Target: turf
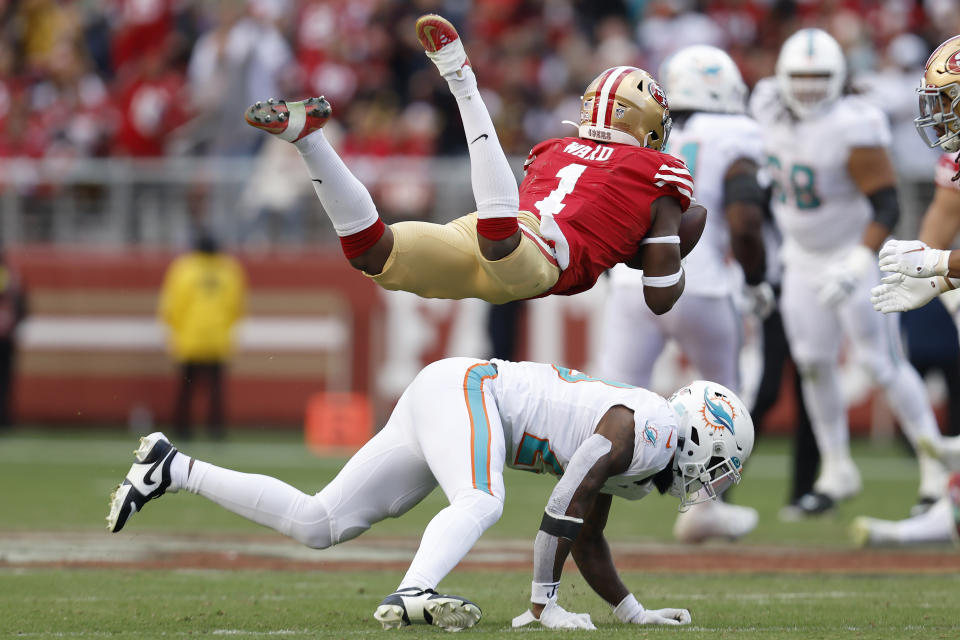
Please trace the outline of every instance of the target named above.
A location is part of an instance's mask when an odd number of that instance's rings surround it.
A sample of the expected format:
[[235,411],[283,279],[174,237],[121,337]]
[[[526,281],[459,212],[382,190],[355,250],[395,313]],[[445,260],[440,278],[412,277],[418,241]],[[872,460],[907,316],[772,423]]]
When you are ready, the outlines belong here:
[[[0,487],[16,487],[16,491],[0,491],[0,530],[94,530],[103,527],[108,495],[128,469],[138,437],[120,433],[20,432],[0,437]],[[917,477],[916,462],[901,447],[855,442],[853,451],[864,478],[864,491],[829,517],[793,523],[781,522],[777,515],[788,494],[786,474],[790,464],[788,442],[770,438],[763,440],[747,466],[743,482],[733,490],[734,502],[753,506],[760,511],[760,525],[744,542],[804,545],[846,545],[846,530],[852,517],[863,514],[892,519],[905,518],[916,497]],[[296,433],[240,433],[226,443],[196,442],[180,446],[187,453],[213,463],[243,471],[273,475],[310,494],[320,489],[342,467],[343,458],[320,458],[307,451]],[[263,529],[210,504],[197,496],[181,493],[151,507],[135,517],[137,530],[253,532]],[[487,537],[526,538],[534,533],[553,483],[552,478],[508,469],[506,473],[507,495],[503,519],[486,533]],[[616,500],[607,534],[613,540],[670,541],[677,501],[669,497],[651,496],[638,503]],[[375,525],[377,534],[417,536],[428,519],[446,503],[437,490],[406,516]]]
[[[238,571],[172,571],[27,570],[0,572],[0,637],[76,637],[141,638],[193,636],[251,638],[350,638],[389,637],[370,616],[380,598],[392,589],[400,575],[390,572],[323,573]],[[960,631],[954,605],[960,578],[955,576],[869,577],[794,575],[790,576],[650,575],[627,573],[624,577],[649,606],[685,606],[691,609],[694,624],[683,628],[632,627],[616,623],[609,609],[588,591],[578,576],[565,580],[563,600],[569,610],[590,613],[598,627],[598,632],[564,632],[562,638],[649,638],[720,639],[755,638],[768,640],[808,638],[907,639],[957,638]],[[526,574],[456,572],[446,581],[447,591],[468,594],[483,607],[484,617],[476,628],[463,632],[469,637],[557,637],[539,630],[512,631],[509,621],[523,609],[529,583]],[[399,632],[402,638],[435,637],[444,632],[432,627],[412,627]]]
[[[398,584],[400,571],[364,571],[144,570],[3,568],[0,537],[0,637],[78,637],[139,638],[196,636],[345,638],[383,636],[371,614],[378,601]],[[601,629],[590,638],[879,638],[960,638],[960,622],[954,610],[960,577],[952,575],[687,574],[626,572],[623,577],[648,607],[685,606],[692,609],[694,625],[680,629],[626,627],[615,623],[608,609],[572,570],[564,577],[563,602],[568,609],[589,612]],[[125,473],[138,438],[118,432],[87,433],[22,431],[0,436],[0,534],[39,531],[92,532],[103,528],[108,494]],[[915,462],[899,446],[855,442],[854,453],[864,477],[864,493],[828,518],[785,524],[776,517],[787,493],[788,446],[784,441],[765,439],[750,462],[734,500],[760,509],[761,525],[738,546],[772,545],[853,549],[845,533],[851,517],[860,513],[893,518],[903,517],[913,502],[917,483]],[[295,433],[239,433],[225,444],[197,441],[184,447],[187,452],[215,463],[246,471],[273,475],[313,493],[338,471],[343,458],[318,458],[306,450]],[[524,609],[529,587],[529,572],[525,571],[454,572],[441,585],[449,592],[462,594],[480,603],[485,613],[480,626],[466,633],[479,637],[556,637],[509,629],[510,619]],[[153,504],[128,525],[137,533],[265,534],[265,530],[228,513],[198,497],[181,493]],[[486,539],[532,539],[553,480],[521,472],[507,472],[507,505],[502,520],[486,534]],[[676,511],[675,499],[652,497],[635,504],[617,500],[608,530],[611,540],[668,542]],[[376,536],[417,536],[430,516],[445,503],[437,491],[408,515],[376,525]],[[435,636],[436,628],[404,629],[405,638]],[[564,639],[585,634],[565,633]]]

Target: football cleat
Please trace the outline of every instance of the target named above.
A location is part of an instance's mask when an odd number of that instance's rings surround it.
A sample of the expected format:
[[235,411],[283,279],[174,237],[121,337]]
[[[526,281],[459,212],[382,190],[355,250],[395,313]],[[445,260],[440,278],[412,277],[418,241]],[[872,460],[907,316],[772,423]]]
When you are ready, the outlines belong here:
[[418,19],[415,26],[417,38],[425,50],[428,57],[434,62],[442,76],[453,74],[461,75],[461,68],[472,66],[465,52],[462,42],[456,29],[447,19],[435,14],[425,14]]
[[271,98],[265,101],[259,101],[249,107],[245,114],[245,120],[249,125],[272,134],[287,142],[295,142],[325,126],[332,113],[331,105],[324,97],[320,96],[296,102],[289,102]]
[[818,516],[832,512],[837,503],[829,496],[825,494],[814,491],[805,494],[793,502],[781,509],[779,513],[779,519],[784,522],[791,522],[798,521],[810,516]]
[[872,546],[897,545],[901,543],[898,522],[867,517],[859,516],[852,521],[849,531],[851,538],[856,546],[862,548]]
[[680,542],[688,544],[701,543],[713,538],[731,540],[737,540],[752,531],[758,523],[758,512],[751,507],[729,504],[718,500],[693,505],[689,510],[679,513],[673,530],[674,538]]
[[106,519],[108,531],[115,532],[120,531],[132,515],[141,510],[145,503],[164,494],[171,484],[171,463],[177,452],[162,432],[156,432],[141,438],[139,448],[134,452],[137,461],[131,467],[124,480],[110,496],[110,510]]
[[431,589],[423,590],[413,587],[399,590],[386,597],[377,608],[373,617],[381,623],[384,629],[394,629],[413,624],[430,624],[448,631],[457,631],[475,626],[481,616],[481,610],[476,604],[458,596],[439,594]]

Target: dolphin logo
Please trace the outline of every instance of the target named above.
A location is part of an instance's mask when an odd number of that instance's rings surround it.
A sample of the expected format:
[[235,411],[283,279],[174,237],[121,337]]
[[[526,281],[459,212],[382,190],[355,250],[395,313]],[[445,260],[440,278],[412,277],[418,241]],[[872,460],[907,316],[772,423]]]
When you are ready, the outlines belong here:
[[704,389],[704,396],[705,408],[709,413],[711,418],[715,421],[716,425],[725,428],[729,430],[731,434],[735,434],[733,417],[723,402],[711,400],[709,389]]

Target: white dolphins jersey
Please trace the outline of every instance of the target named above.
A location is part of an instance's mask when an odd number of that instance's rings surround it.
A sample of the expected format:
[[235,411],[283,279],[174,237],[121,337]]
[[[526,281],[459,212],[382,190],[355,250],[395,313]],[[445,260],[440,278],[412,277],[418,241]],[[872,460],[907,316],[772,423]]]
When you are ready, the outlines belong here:
[[[684,292],[688,294],[718,297],[725,297],[731,293],[732,286],[729,280],[727,260],[730,244],[729,228],[723,207],[724,179],[730,166],[740,158],[750,159],[762,168],[764,161],[761,127],[755,120],[745,115],[714,113],[694,113],[681,124],[675,124],[669,136],[667,152],[684,161],[694,179],[696,200],[706,208],[708,213],[704,230],[697,244],[684,260],[685,282]],[[617,284],[641,284],[639,272],[624,265],[618,265],[611,271],[612,283]]]
[[579,446],[594,433],[599,421],[610,408],[621,405],[633,411],[635,424],[635,449],[632,462],[625,473],[608,479],[601,492],[633,499],[642,498],[652,490],[651,477],[669,464],[676,447],[677,417],[665,399],[649,390],[591,377],[579,371],[548,364],[491,360],[499,369],[491,387],[502,423],[506,442],[506,465],[512,468],[561,476]]
[[775,78],[767,78],[757,84],[750,102],[751,111],[763,128],[766,166],[773,188],[771,205],[776,221],[784,236],[783,256],[785,264],[814,268],[820,267],[841,256],[860,241],[872,217],[872,207],[848,175],[847,164],[852,150],[856,148],[888,146],[892,140],[888,120],[881,110],[857,96],[843,96],[811,117],[797,121],[783,105]]

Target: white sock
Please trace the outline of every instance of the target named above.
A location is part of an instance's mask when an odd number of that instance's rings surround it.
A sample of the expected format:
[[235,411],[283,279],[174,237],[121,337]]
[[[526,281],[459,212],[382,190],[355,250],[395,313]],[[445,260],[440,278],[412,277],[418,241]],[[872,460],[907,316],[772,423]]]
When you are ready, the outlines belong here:
[[456,99],[463,123],[471,164],[471,181],[479,218],[517,217],[519,206],[519,198],[517,181],[500,144],[490,116],[477,87],[476,77],[470,67],[464,67],[461,79],[452,74],[446,76],[449,88]]
[[836,365],[818,364],[806,368],[802,380],[803,397],[810,417],[812,430],[822,457],[830,457],[840,459],[850,459],[849,440],[849,429],[846,417],[846,410],[840,390],[839,378]]
[[924,436],[934,442],[938,441],[941,436],[935,416],[928,400],[926,389],[920,375],[905,361],[899,361],[894,377],[884,387],[885,394],[892,411],[899,421],[908,440],[915,446],[919,437]]
[[[916,450],[916,443],[920,437],[925,437],[933,442],[939,441],[941,434],[935,416],[928,400],[926,389],[920,376],[906,361],[901,360],[892,379],[884,387],[885,396],[891,409],[901,426],[905,435]],[[946,482],[946,472],[939,462],[917,453],[920,460],[921,485],[920,494],[926,496],[941,496]]]
[[429,523],[425,530],[418,551],[397,590],[412,587],[422,589],[435,589],[438,584],[462,559],[473,546],[483,532],[498,520],[502,511],[502,502],[491,495],[472,490],[464,498],[455,498],[452,504],[439,512]]
[[219,467],[196,459],[183,488],[188,491],[200,495],[245,518],[278,531],[314,548],[324,548],[330,546],[331,540],[329,517],[319,500],[275,478],[263,475],[243,473]]
[[368,191],[358,179],[352,174],[326,139],[321,129],[316,131],[293,143],[299,151],[311,178],[314,189],[338,236],[348,236],[359,232],[369,227],[379,219],[377,210]]
[[171,492],[175,492],[185,486],[187,481],[188,475],[189,465],[191,458],[178,451],[171,462],[170,468],[171,478],[171,484],[166,491]]

